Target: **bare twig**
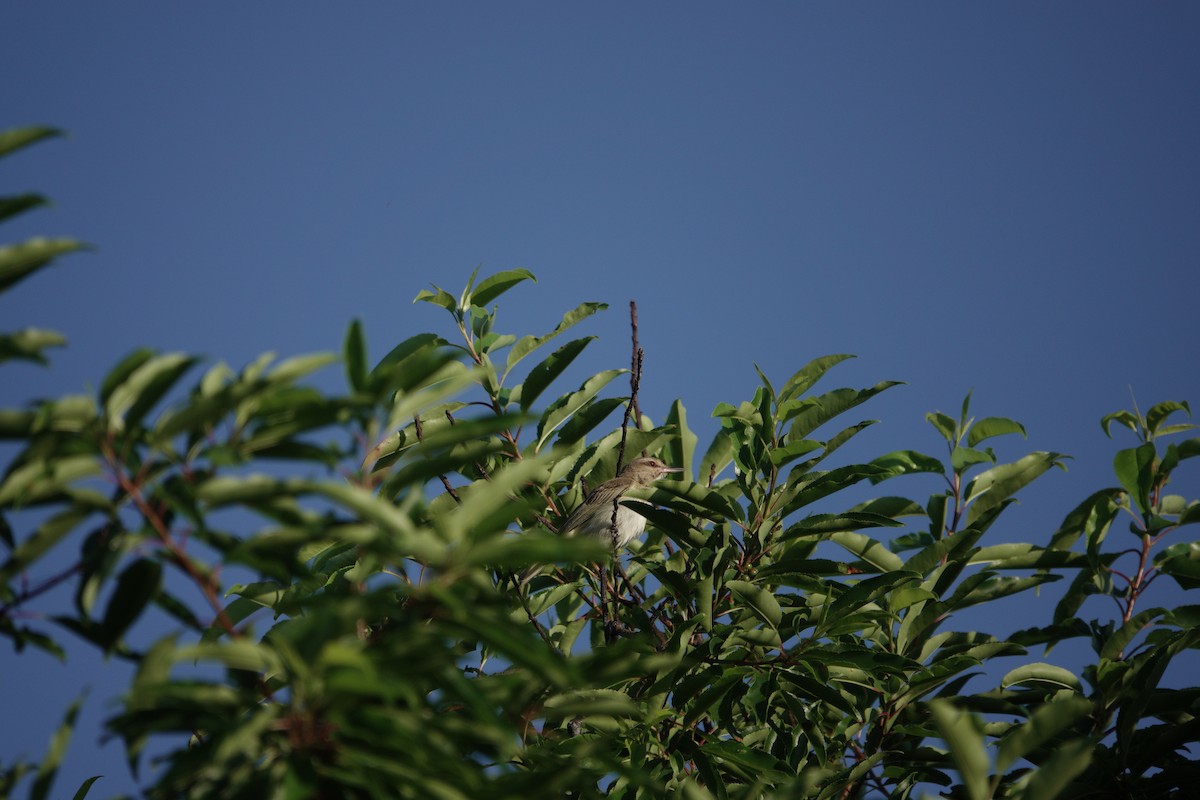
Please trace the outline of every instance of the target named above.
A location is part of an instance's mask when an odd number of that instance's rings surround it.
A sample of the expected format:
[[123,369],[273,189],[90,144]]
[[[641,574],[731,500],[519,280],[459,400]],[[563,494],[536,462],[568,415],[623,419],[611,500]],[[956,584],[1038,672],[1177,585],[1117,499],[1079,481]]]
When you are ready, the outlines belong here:
[[[631,337],[632,346],[631,357],[631,371],[640,378],[641,367],[643,352],[639,345],[638,334],[638,322],[636,301],[630,300]],[[633,410],[636,428],[641,431],[641,423],[642,417],[638,403],[636,386],[632,392],[630,404]]]

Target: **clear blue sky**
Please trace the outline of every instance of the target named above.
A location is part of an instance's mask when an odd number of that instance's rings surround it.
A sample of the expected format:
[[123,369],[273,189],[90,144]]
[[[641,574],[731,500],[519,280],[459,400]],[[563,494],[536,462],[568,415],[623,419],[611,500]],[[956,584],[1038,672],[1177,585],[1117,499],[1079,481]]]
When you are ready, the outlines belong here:
[[[1165,398],[1200,402],[1195,303],[1200,275],[1200,6],[1186,2],[613,4],[503,3],[207,4],[22,2],[0,8],[0,57],[5,73],[1,127],[50,123],[72,134],[4,161],[1,192],[40,190],[57,205],[2,228],[5,242],[36,234],[77,236],[96,245],[0,300],[0,329],[34,325],[64,330],[72,342],[50,368],[6,367],[0,405],[92,387],[121,355],[140,344],[199,352],[239,365],[268,349],[287,354],[338,348],[348,320],[362,318],[375,356],[416,331],[447,331],[437,310],[410,302],[430,281],[457,291],[473,269],[530,268],[541,281],[502,297],[500,324],[518,334],[547,332],[567,308],[587,299],[613,306],[581,331],[601,335],[582,361],[587,372],[628,364],[626,303],[637,299],[647,360],[641,407],[656,419],[680,396],[707,440],[716,403],[750,398],[757,364],[778,382],[815,355],[850,351],[861,358],[834,371],[827,386],[907,380],[862,410],[884,422],[859,438],[862,458],[905,446],[940,453],[924,412],[954,410],[973,387],[976,412],[1024,421],[1033,448],[1074,454],[1071,471],[1043,477],[997,537],[1042,542],[1071,506],[1111,480],[1112,444],[1100,433],[1099,416],[1128,406],[1131,385],[1143,407]],[[130,787],[119,745],[96,746],[97,730],[124,678],[80,651],[70,665],[0,652],[0,701],[11,724],[0,726],[0,756],[40,755],[62,709],[84,683],[94,686],[58,792],[72,791],[85,776],[108,774],[92,793],[101,798]],[[1200,496],[1194,467],[1178,491]],[[1000,443],[1002,458],[1026,452],[1017,441]],[[1182,597],[1163,580],[1157,605]]]

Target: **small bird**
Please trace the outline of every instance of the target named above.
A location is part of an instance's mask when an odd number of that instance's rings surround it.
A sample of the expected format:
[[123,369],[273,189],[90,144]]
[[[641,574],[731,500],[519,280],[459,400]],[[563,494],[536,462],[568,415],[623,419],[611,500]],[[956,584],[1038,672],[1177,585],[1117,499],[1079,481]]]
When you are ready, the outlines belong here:
[[[669,467],[661,460],[651,457],[643,457],[631,461],[621,469],[617,476],[596,487],[559,527],[562,535],[579,535],[597,537],[609,543],[615,554],[619,552],[633,540],[644,532],[647,520],[640,513],[618,502],[630,490],[650,485],[665,474],[682,472],[681,468]],[[534,565],[522,575],[521,583],[525,583],[540,570],[540,565]],[[615,536],[613,529],[614,503],[616,507]]]

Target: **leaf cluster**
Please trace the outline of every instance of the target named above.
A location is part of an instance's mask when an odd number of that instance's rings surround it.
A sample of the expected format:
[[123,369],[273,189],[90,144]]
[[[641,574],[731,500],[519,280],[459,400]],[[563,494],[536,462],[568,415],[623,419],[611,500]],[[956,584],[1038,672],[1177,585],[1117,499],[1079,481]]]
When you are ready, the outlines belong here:
[[[875,423],[850,414],[897,383],[817,390],[846,354],[814,358],[779,384],[762,374],[753,398],[716,407],[717,432],[703,449],[680,400],[655,425],[640,413],[620,419],[637,394],[612,394],[627,369],[603,369],[573,389],[560,384],[595,336],[567,336],[605,307],[585,301],[543,335],[500,333],[496,300],[535,277],[521,268],[470,280],[457,295],[435,286],[415,298],[448,314],[451,336],[414,335],[373,360],[361,323],[350,323],[339,353],[260,358],[238,369],[185,354],[137,350],[107,372],[96,391],[0,410],[0,435],[14,450],[0,477],[0,633],[19,651],[32,647],[63,657],[64,633],[136,665],[136,676],[106,728],[124,742],[130,766],[151,798],[432,797],[916,797],[934,790],[952,797],[1183,797],[1195,783],[1200,688],[1168,686],[1166,669],[1197,649],[1197,606],[1148,606],[1152,585],[1164,574],[1188,592],[1200,584],[1200,544],[1181,537],[1200,517],[1197,501],[1167,490],[1176,467],[1200,453],[1200,438],[1162,444],[1194,427],[1166,419],[1189,408],[1175,401],[1107,416],[1139,437],[1114,457],[1114,486],[1094,492],[1034,543],[988,544],[1020,492],[1067,458],[1046,450],[1001,460],[994,440],[1026,431],[1013,419],[971,416],[969,394],[957,415],[928,414],[944,456],[905,449],[855,463],[838,450]],[[656,456],[684,471],[624,500],[650,521],[629,556],[556,531],[570,511],[637,453]],[[971,629],[967,608],[994,606],[1061,580],[1062,594],[1046,624],[992,632]],[[43,762],[0,765],[0,797],[29,781],[31,797],[47,797],[83,699],[72,705]],[[0,249],[0,290],[7,290],[81,245],[39,240]],[[26,331],[0,336],[0,357],[42,361],[59,334]],[[1073,637],[1089,641],[1095,658],[1080,671],[1049,662],[1054,646]],[[40,600],[64,582],[74,588],[70,614],[38,614]],[[54,134],[43,128],[0,134],[0,156]],[[321,391],[310,376],[340,361],[345,387]],[[915,474],[935,487],[917,500],[890,489]],[[39,196],[0,199],[0,217],[37,208]],[[543,573],[526,584],[517,576],[540,564]]]

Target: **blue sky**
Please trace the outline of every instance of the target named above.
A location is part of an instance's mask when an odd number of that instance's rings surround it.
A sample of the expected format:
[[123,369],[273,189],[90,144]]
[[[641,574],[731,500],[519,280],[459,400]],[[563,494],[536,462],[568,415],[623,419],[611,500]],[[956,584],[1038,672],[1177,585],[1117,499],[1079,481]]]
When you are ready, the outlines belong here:
[[[449,332],[439,311],[410,301],[432,281],[456,292],[471,274],[525,266],[540,279],[500,299],[500,326],[518,334],[547,332],[567,309],[586,299],[613,305],[579,330],[599,335],[571,379],[628,362],[626,303],[636,298],[647,357],[641,408],[657,420],[679,396],[707,441],[714,405],[751,397],[755,362],[778,383],[814,356],[844,351],[860,357],[830,374],[826,387],[907,381],[864,407],[863,415],[881,420],[849,454],[866,457],[903,447],[941,453],[922,415],[933,408],[954,412],[971,388],[976,412],[1025,422],[1030,442],[1001,442],[1002,458],[1039,448],[1073,454],[1072,468],[1033,485],[1001,537],[1043,542],[1067,510],[1110,478],[1115,444],[1102,437],[1099,416],[1128,406],[1131,386],[1143,407],[1164,399],[1200,401],[1194,306],[1200,282],[1200,7],[1185,3],[824,4],[302,3],[191,7],[179,4],[24,2],[0,10],[0,47],[6,72],[2,127],[52,123],[71,135],[4,161],[3,193],[35,189],[53,197],[55,207],[4,226],[3,239],[69,234],[96,245],[0,300],[2,329],[35,325],[63,330],[72,341],[50,368],[6,367],[0,405],[92,387],[121,355],[140,345],[198,352],[239,365],[268,349],[285,355],[338,348],[349,319],[362,318],[375,357],[417,331]],[[86,655],[67,667],[1,654],[0,702],[29,728],[0,730],[0,754],[38,755],[78,684],[94,686],[60,791],[105,771],[92,795],[107,796],[129,786],[118,745],[95,746],[96,731],[122,681]],[[1178,491],[1196,498],[1198,471],[1180,471]],[[1158,605],[1183,598],[1162,581]]]

